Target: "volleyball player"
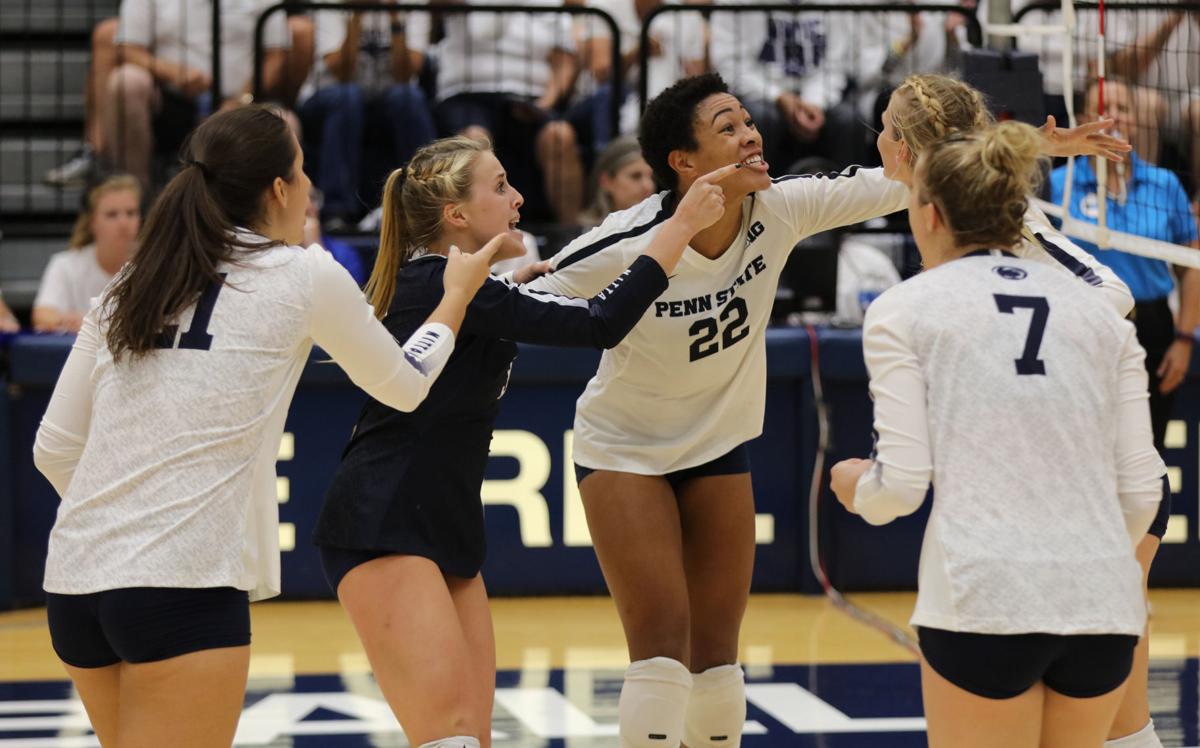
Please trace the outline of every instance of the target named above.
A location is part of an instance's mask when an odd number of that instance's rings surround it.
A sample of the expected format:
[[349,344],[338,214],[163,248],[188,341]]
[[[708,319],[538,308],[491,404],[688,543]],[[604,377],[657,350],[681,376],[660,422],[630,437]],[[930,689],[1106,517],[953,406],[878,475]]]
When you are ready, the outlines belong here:
[[932,479],[937,491],[922,550],[918,598],[912,622],[920,634],[923,697],[931,746],[1094,748],[1102,744],[1119,707],[1146,616],[1139,567],[1133,552],[1157,512],[1165,467],[1152,444],[1144,356],[1133,329],[1102,297],[1064,274],[1011,252],[1022,240],[1028,194],[1039,175],[1039,134],[1027,125],[1008,122],[981,132],[954,135],[922,152],[915,167],[908,218],[927,271],[883,293],[867,311],[863,337],[878,436],[874,460],[847,460],[832,468],[832,486],[842,504],[874,525],[913,513],[923,502]]
[[79,693],[102,746],[208,748],[231,745],[242,706],[249,659],[249,601],[277,594],[280,588],[274,463],[288,405],[315,340],[373,397],[408,411],[420,404],[449,356],[467,303],[487,274],[488,255],[453,255],[444,274],[445,299],[402,348],[375,318],[352,278],[321,249],[300,247],[310,186],[298,146],[283,120],[264,107],[247,107],[215,115],[200,125],[185,148],[183,168],[164,190],[144,224],[139,250],[87,314],[35,439],[34,462],[63,498],[50,536],[44,583],[52,643]]
[[551,259],[554,272],[532,282],[527,288],[575,296],[589,296],[658,236],[680,198],[701,175],[728,163],[744,164],[743,170],[724,181],[725,213],[691,241],[666,293],[620,346],[607,352],[577,406],[574,448],[577,479],[600,564],[622,620],[631,658],[619,704],[621,746],[738,746],[745,717],[744,676],[737,662],[739,628],[748,599],[755,546],[754,511],[747,443],[761,433],[765,403],[765,331],[781,271],[792,248],[807,235],[903,209],[907,191],[878,169],[849,168],[841,174],[770,178],[755,122],[717,74],[683,79],[649,103],[639,130],[643,151],[659,182],[671,188],[609,218]]
[[[721,214],[725,202],[718,181],[734,179],[741,166],[727,163],[702,175],[651,244],[610,272],[604,285],[580,299],[534,292],[498,278],[485,283],[470,306],[453,354],[428,399],[412,413],[398,412],[385,403],[367,402],[326,498],[315,535],[327,577],[355,626],[384,695],[413,745],[429,748],[477,748],[490,745],[495,673],[493,631],[481,569],[486,550],[481,489],[492,431],[519,342],[604,348],[616,346],[666,287],[688,242]],[[407,335],[439,301],[438,280],[444,273],[446,249],[454,244],[468,252],[482,246],[504,245],[497,259],[524,252],[516,224],[523,198],[508,182],[504,169],[486,142],[457,136],[421,148],[407,166],[393,173],[385,187],[381,250],[367,288],[376,309],[394,335]]]
[[[937,139],[953,132],[966,132],[986,126],[992,120],[978,91],[955,79],[937,75],[912,75],[892,94],[883,117],[883,129],[877,141],[886,176],[910,184],[916,158]],[[1014,251],[1023,258],[1043,262],[1077,276],[1101,290],[1123,317],[1134,309],[1134,296],[1124,282],[1091,254],[1055,230],[1042,211],[1030,203],[1026,211],[1022,242]],[[1141,637],[1136,651],[1133,674],[1111,733],[1111,745],[1123,748],[1153,748],[1160,745],[1151,720],[1148,697],[1149,635]],[[1132,146],[1103,134],[1115,124],[1110,118],[1089,123],[1070,131],[1044,129],[1043,152],[1052,155],[1083,154],[1101,155],[1116,163],[1128,158]],[[1145,584],[1156,552],[1166,531],[1170,513],[1170,487],[1164,482],[1159,511],[1136,552]]]

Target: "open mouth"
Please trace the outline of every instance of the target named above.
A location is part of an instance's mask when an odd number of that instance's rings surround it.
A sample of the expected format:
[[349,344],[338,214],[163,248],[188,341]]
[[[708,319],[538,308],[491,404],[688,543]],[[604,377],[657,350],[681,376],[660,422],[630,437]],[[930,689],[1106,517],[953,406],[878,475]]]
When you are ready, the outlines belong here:
[[519,215],[513,219],[509,222],[508,227],[509,231],[518,231],[517,226],[520,219]]
[[757,154],[753,154],[741,162],[742,166],[761,171],[767,171],[768,165],[763,158],[761,153]]

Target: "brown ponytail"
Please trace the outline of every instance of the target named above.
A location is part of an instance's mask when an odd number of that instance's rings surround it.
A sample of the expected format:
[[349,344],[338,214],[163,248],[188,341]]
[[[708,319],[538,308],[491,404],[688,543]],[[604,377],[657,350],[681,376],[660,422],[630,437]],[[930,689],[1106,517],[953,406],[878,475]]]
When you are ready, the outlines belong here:
[[236,261],[239,251],[256,251],[277,244],[273,242],[246,243],[236,238],[235,229],[252,226],[261,217],[264,195],[278,177],[291,182],[297,146],[284,121],[268,107],[249,106],[211,116],[192,133],[181,152],[182,169],[168,184],[149,211],[140,236],[139,248],[116,280],[106,300],[107,342],[114,358],[119,361],[126,351],[136,358],[153,350],[160,331],[196,300],[204,288],[219,282],[218,265]]

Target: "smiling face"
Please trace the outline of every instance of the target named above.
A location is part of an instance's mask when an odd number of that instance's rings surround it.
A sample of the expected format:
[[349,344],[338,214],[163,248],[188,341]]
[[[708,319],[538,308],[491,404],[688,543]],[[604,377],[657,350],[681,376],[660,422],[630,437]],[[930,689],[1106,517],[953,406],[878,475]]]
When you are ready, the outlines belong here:
[[693,122],[693,131],[698,147],[695,151],[672,151],[670,157],[672,166],[679,175],[681,189],[685,189],[696,179],[722,167],[735,163],[742,163],[744,167],[721,183],[727,195],[749,194],[770,187],[769,165],[763,158],[763,146],[761,136],[748,112],[734,96],[723,92],[706,97],[697,105]]
[[[523,241],[523,234],[516,228],[521,216],[519,210],[523,203],[523,197],[508,181],[504,168],[492,151],[482,151],[475,160],[469,198],[458,205],[475,248],[479,248],[499,234],[508,231],[518,243]],[[508,258],[501,256],[497,260]]]

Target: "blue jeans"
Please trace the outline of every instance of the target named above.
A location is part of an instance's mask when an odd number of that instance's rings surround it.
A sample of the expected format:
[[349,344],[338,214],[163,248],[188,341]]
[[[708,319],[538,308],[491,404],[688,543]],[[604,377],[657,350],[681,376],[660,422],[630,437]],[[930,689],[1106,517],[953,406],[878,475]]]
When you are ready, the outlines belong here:
[[432,141],[438,136],[432,114],[424,92],[414,84],[395,84],[379,96],[378,103],[389,131],[395,159],[395,166],[406,164],[418,148]]
[[353,218],[362,212],[363,205],[358,196],[358,187],[361,174],[362,139],[365,116],[365,103],[362,87],[353,83],[334,85],[319,89],[298,107],[298,112],[303,129],[305,154],[313,180],[324,196],[324,212],[328,215]]

